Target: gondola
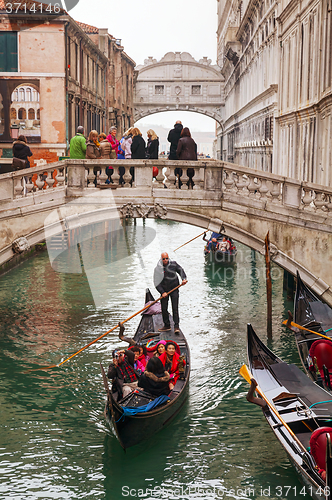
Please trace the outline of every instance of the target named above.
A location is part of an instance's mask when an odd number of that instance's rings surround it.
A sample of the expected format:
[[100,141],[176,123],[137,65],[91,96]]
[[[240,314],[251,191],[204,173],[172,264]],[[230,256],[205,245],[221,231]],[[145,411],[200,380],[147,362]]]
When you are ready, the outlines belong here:
[[[292,364],[287,364],[280,359],[263,344],[254,331],[251,325],[247,327],[247,350],[249,367],[252,374],[266,398],[276,411],[275,414],[267,405],[262,409],[265,417],[275,435],[287,453],[292,463],[299,474],[304,484],[302,494],[307,493],[316,500],[331,500],[330,492],[332,472],[331,467],[331,447],[329,441],[327,447],[329,451],[327,461],[325,453],[327,437],[330,432],[332,437],[332,403],[330,394],[309,379],[299,368]],[[326,473],[326,480],[324,480],[324,469]]]
[[[105,417],[115,433],[121,446],[125,449],[141,443],[166,426],[179,412],[183,406],[188,396],[190,369],[190,352],[186,339],[181,330],[179,334],[174,334],[174,322],[170,315],[171,331],[162,333],[157,330],[163,326],[162,313],[153,314],[143,314],[133,340],[140,345],[146,345],[152,341],[156,343],[161,340],[172,340],[179,346],[180,355],[184,357],[186,362],[184,369],[176,383],[174,389],[170,392],[166,401],[150,410],[141,412],[140,408],[144,409],[146,405],[155,405],[157,398],[142,390],[136,390],[118,402],[114,386],[110,386],[104,369],[101,365],[102,374],[107,397],[105,409]],[[145,304],[154,300],[151,292],[147,289],[145,300]]]
[[209,252],[207,249],[208,242],[205,246],[204,249],[205,262],[210,263],[235,263],[236,261],[237,249],[233,242],[231,238],[227,237],[225,234],[213,233],[209,239],[216,238],[218,242],[222,242],[224,235],[227,238],[231,245],[230,250],[224,251],[217,249],[212,248]]
[[294,332],[300,358],[303,366],[310,378],[331,392],[332,384],[332,309],[313,294],[303,282],[298,272],[297,275],[297,285],[294,303],[294,323],[304,328],[302,329],[291,325],[292,319],[291,314],[289,319],[285,324]]

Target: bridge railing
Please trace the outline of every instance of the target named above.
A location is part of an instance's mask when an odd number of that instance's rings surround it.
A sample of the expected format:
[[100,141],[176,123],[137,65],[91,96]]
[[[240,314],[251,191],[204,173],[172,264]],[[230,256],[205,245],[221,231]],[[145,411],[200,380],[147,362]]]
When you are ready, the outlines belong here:
[[[54,191],[63,191],[70,196],[82,195],[85,189],[111,188],[150,189],[150,194],[156,190],[166,187],[171,190],[193,190],[197,192],[195,196],[199,197],[199,191],[214,191],[215,196],[226,201],[233,201],[239,204],[264,209],[267,204],[322,214],[332,213],[332,188],[301,181],[217,160],[203,160],[187,162],[181,161],[166,160],[66,160],[50,164],[45,164],[25,170],[0,175],[0,203],[17,200],[21,198],[30,198]],[[158,167],[158,175],[153,179],[153,167]]]

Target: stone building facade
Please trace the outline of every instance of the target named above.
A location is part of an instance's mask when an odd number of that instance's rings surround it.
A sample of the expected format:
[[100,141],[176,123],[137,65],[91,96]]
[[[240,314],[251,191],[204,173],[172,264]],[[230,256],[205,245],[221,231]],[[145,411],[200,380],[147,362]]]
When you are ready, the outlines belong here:
[[[108,34],[107,30],[102,30],[75,22],[64,10],[57,16],[52,17],[39,14],[30,16],[22,12],[16,17],[10,17],[6,12],[6,4],[0,0],[0,173],[2,164],[8,163],[11,156],[13,139],[22,133],[26,136],[33,153],[32,166],[38,160],[55,161],[60,157],[66,155],[70,139],[75,134],[77,126],[83,124],[87,135],[91,129],[108,132],[110,126],[116,124],[120,135],[127,126],[133,123],[132,87],[135,63],[125,53],[120,41]],[[122,86],[119,76],[125,80],[126,84]]]
[[218,128],[217,151],[218,157],[254,168],[325,185],[332,185],[331,153],[332,149],[332,123],[331,119],[332,101],[331,59],[332,55],[332,13],[331,0],[306,0],[300,3],[293,0],[285,0],[278,2],[271,0],[218,0],[218,61],[225,79],[225,106],[223,110],[223,127]]

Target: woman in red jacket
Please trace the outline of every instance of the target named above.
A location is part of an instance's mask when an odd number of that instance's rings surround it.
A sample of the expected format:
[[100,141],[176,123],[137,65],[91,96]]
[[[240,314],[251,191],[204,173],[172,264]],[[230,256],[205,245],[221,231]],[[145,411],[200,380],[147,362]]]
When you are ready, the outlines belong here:
[[179,362],[185,364],[185,360],[180,360],[180,349],[176,342],[170,341],[165,345],[166,351],[162,354],[161,354],[159,358],[161,362],[162,362],[164,366],[166,371],[170,374],[171,378],[169,385],[170,390],[173,389],[179,377]]

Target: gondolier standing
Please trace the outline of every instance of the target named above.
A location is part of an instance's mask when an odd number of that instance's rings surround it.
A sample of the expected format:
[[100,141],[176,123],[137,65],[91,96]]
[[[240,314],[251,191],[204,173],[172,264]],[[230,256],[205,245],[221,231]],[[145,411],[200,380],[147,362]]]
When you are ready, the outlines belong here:
[[161,254],[161,258],[158,263],[154,271],[154,285],[163,298],[161,299],[162,315],[164,326],[158,330],[164,332],[171,330],[168,309],[168,299],[171,298],[173,318],[174,322],[174,333],[180,333],[179,324],[179,314],[178,310],[179,294],[179,289],[176,290],[169,295],[166,293],[179,285],[179,280],[177,274],[181,277],[183,285],[187,283],[187,279],[184,269],[175,261],[169,260],[169,255],[165,252]]

